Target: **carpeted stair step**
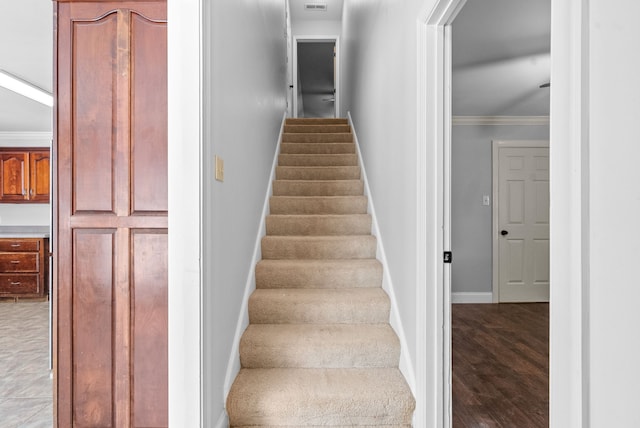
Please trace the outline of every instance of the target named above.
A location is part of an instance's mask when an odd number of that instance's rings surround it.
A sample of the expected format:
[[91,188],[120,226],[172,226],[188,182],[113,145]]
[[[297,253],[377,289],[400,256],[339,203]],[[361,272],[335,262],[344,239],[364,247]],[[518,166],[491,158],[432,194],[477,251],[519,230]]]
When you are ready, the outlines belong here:
[[282,143],[323,143],[353,143],[353,134],[349,133],[286,133],[282,135]]
[[294,324],[275,325],[271,324],[251,324],[243,334],[240,343],[241,366],[246,368],[368,368],[397,367],[400,355],[400,342],[388,323],[386,324],[326,324],[322,325]]
[[364,288],[373,287],[380,287],[382,283],[382,265],[377,259],[358,259],[356,260],[262,260],[257,264],[255,272],[257,289],[306,288],[335,289],[360,287]]
[[364,184],[362,180],[274,180],[273,185],[273,196],[355,196],[362,195],[364,191]]
[[285,124],[283,133],[350,133],[350,126],[347,124]]
[[358,166],[358,160],[356,154],[287,154],[279,154],[278,163],[281,166]]
[[335,426],[354,427],[363,425],[378,426],[382,425],[401,426],[411,426],[415,401],[408,386],[401,373],[397,368],[341,369],[313,369],[273,368],[271,369],[241,369],[229,393],[226,406],[230,419],[230,427],[249,426],[287,426],[292,427],[315,426]]
[[364,196],[319,196],[315,197],[307,196],[274,196],[270,198],[270,214],[362,214],[367,212],[368,199]]
[[356,149],[354,143],[340,142],[325,142],[327,143],[320,142],[318,143],[282,143],[280,153],[285,154],[351,154],[356,153]]
[[281,180],[341,180],[360,179],[360,167],[356,166],[303,166],[299,167],[295,166],[278,166],[276,169],[276,179]]
[[348,119],[344,118],[287,118],[285,124],[290,125],[309,125],[328,124],[337,125],[335,124],[344,125],[348,124]]
[[376,238],[370,235],[363,236],[355,235],[353,236],[266,236],[262,238],[262,258],[267,259],[357,259],[376,258]]
[[307,288],[289,289],[256,289],[249,298],[249,318],[251,324],[369,324],[388,323],[390,310],[390,299],[382,288],[370,288],[314,289]]
[[269,215],[266,219],[266,231],[267,235],[364,235],[371,233],[371,228],[372,220],[370,214],[352,214],[348,215]]

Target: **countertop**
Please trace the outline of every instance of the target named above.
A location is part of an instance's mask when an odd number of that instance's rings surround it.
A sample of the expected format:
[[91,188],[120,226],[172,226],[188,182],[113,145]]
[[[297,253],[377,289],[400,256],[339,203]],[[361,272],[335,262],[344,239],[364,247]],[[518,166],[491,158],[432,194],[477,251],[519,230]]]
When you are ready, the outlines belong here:
[[50,234],[50,230],[49,226],[4,226],[0,225],[0,238],[49,238]]

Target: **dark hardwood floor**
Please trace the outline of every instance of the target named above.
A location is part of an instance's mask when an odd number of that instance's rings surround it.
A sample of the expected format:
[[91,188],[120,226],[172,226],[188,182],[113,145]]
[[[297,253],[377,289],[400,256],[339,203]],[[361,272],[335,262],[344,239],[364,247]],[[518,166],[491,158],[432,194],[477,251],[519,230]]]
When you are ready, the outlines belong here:
[[478,428],[501,427],[506,428],[549,427],[549,304],[528,303],[524,304],[452,304],[452,368],[453,428]]

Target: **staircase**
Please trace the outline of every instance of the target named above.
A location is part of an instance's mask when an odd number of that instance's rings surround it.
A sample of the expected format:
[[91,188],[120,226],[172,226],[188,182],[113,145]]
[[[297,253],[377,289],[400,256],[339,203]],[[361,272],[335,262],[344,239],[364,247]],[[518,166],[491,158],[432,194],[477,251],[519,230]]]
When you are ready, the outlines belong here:
[[256,289],[249,299],[249,324],[240,341],[241,369],[230,390],[226,405],[231,427],[410,427],[415,401],[398,367],[400,352],[399,340],[389,324],[390,302],[382,287],[382,266],[376,258],[376,238],[371,235],[371,217],[368,213],[353,136],[346,119],[288,119],[285,126],[266,226],[267,234],[262,241],[262,259],[256,267]]

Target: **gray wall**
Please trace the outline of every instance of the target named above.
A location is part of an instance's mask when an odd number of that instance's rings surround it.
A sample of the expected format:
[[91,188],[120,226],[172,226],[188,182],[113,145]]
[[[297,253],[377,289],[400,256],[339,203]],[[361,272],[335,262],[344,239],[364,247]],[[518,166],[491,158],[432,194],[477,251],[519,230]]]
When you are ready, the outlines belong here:
[[452,250],[454,254],[454,262],[452,266],[452,293],[488,293],[492,291],[492,214],[493,200],[490,206],[483,206],[482,201],[483,195],[492,195],[492,140],[547,140],[549,136],[549,125],[458,125],[453,127],[452,136],[452,200],[451,204],[452,240]]
[[[239,370],[240,362],[234,346],[236,326],[248,316],[242,308],[246,285],[253,271],[252,257],[262,217],[262,211],[281,123],[286,109],[287,83],[286,79],[285,0],[239,2],[235,0],[220,0],[210,3],[205,25],[211,31],[204,43],[208,54],[205,60],[205,109],[203,147],[203,238],[203,338],[204,356],[205,426],[210,427],[223,418],[227,374],[232,381],[236,373],[228,373],[229,364]],[[214,181],[214,155],[224,159],[224,182]]]

